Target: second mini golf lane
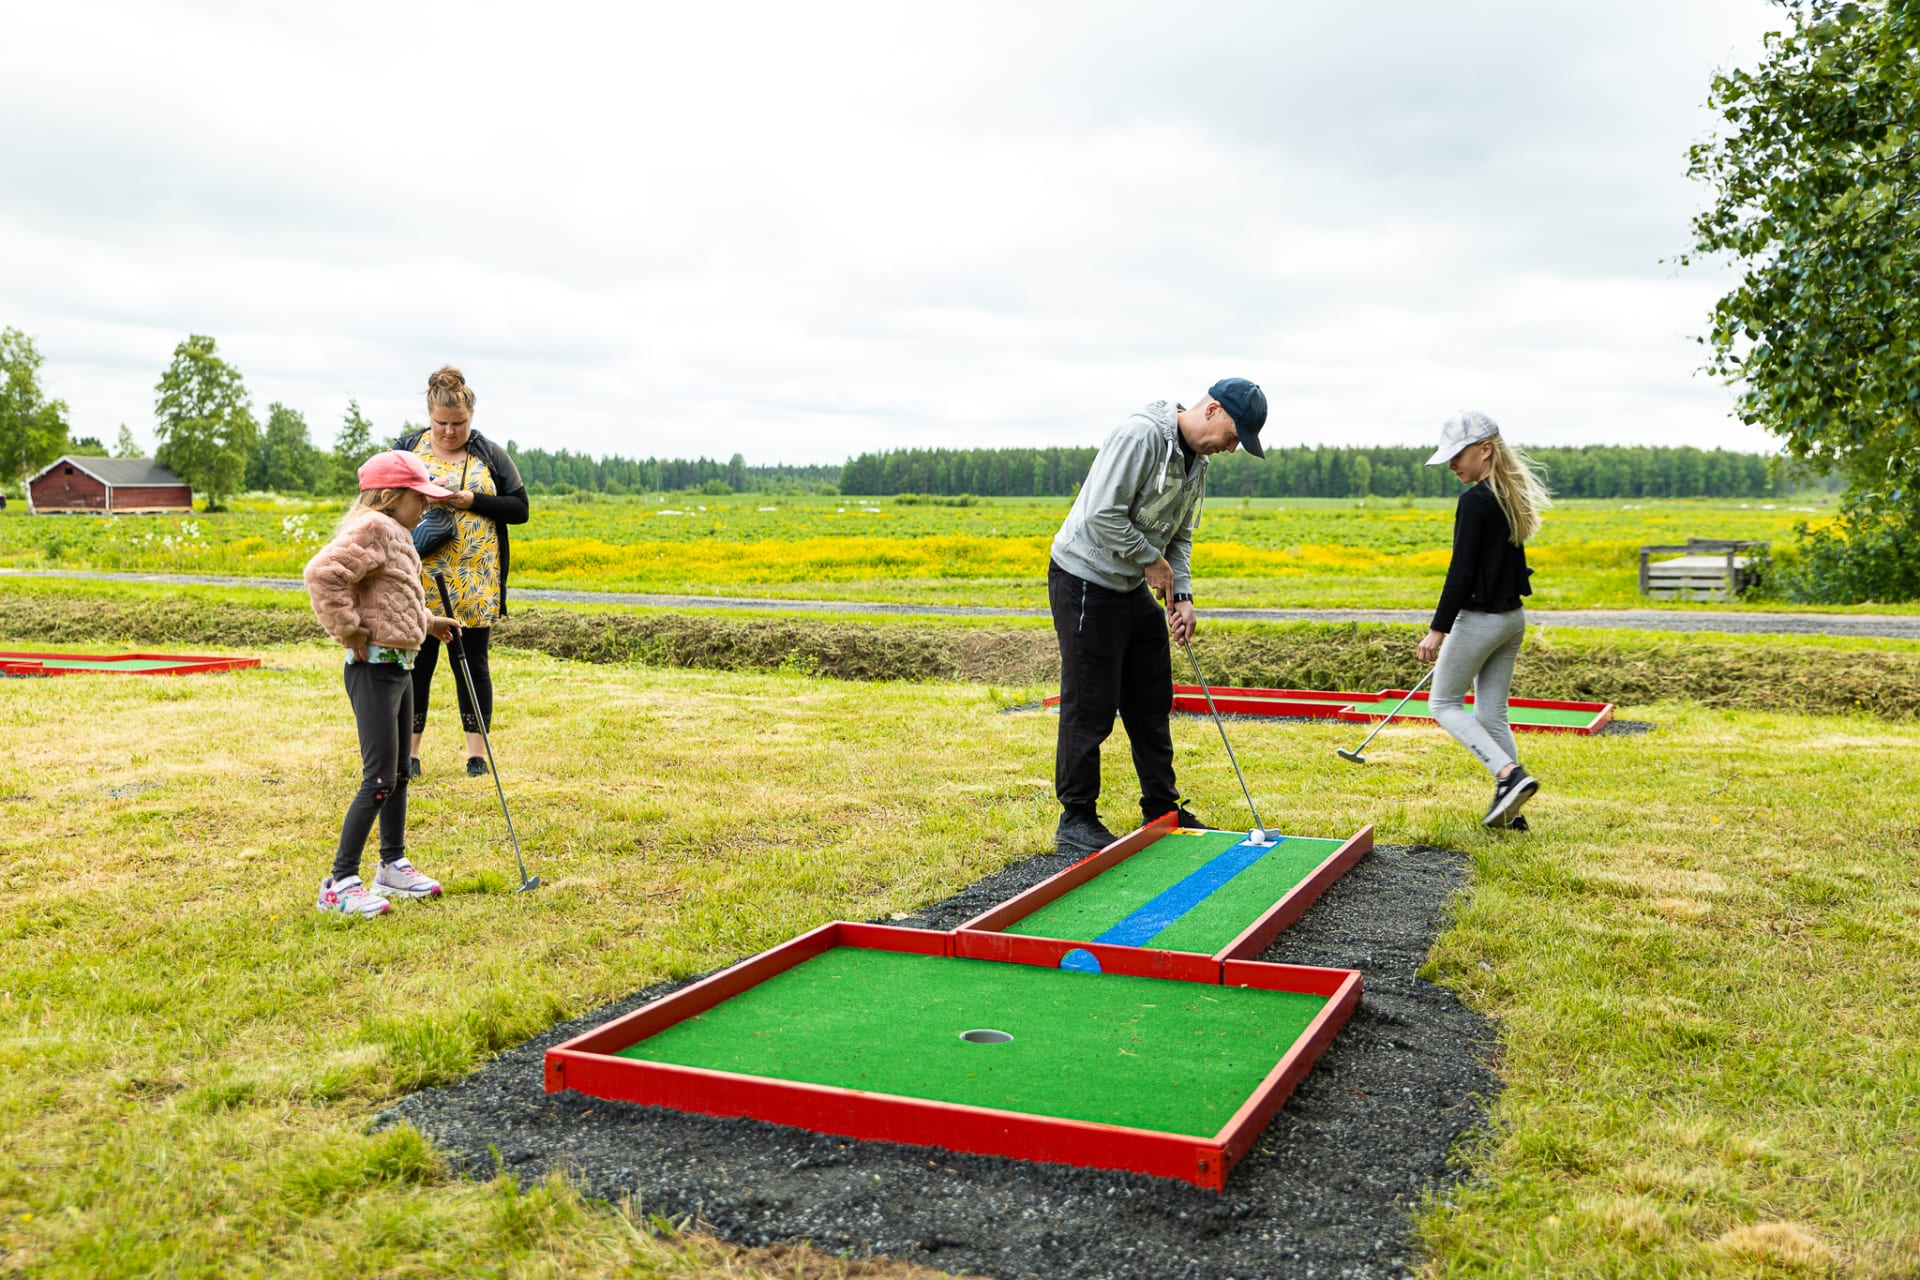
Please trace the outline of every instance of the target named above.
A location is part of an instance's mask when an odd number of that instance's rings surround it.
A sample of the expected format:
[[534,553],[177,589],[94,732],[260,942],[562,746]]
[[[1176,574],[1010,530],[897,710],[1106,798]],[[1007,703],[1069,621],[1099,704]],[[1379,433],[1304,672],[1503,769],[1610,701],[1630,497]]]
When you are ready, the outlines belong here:
[[1074,941],[1098,941],[1132,946],[1213,954],[1228,944],[1341,846],[1341,840],[1303,837],[1284,837],[1267,849],[1244,845],[1245,835],[1233,832],[1179,830],[1171,833],[1024,918],[1008,925],[1004,932]]
[[[1228,1121],[1325,1006],[1327,997],[844,947],[824,953],[620,1052],[623,1057],[1200,1137],[1213,1135]],[[978,1044],[961,1038],[968,1031],[1003,1031],[1011,1040]]]

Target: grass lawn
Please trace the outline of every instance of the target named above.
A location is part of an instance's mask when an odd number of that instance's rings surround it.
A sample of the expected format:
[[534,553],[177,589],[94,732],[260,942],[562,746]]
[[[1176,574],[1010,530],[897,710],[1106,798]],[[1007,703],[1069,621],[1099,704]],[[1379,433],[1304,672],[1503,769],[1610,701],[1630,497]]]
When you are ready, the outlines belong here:
[[[1052,829],[1050,717],[996,714],[1003,700],[981,686],[853,682],[583,664],[503,652],[496,749],[539,893],[513,896],[512,856],[489,787],[459,773],[460,746],[442,707],[413,806],[414,857],[450,894],[353,926],[311,909],[358,765],[335,653],[316,645],[259,649],[271,669],[217,676],[0,680],[0,1268],[54,1275],[790,1275],[801,1263],[650,1231],[645,1207],[589,1205],[564,1185],[456,1181],[411,1129],[364,1136],[369,1114],[404,1091],[457,1078],[494,1051],[649,983],[722,965],[828,919],[882,917],[936,899],[1044,845]],[[1661,727],[1646,737],[1528,737],[1528,765],[1547,782],[1529,839],[1488,837],[1475,823],[1487,786],[1465,754],[1432,728],[1389,728],[1357,768],[1334,757],[1352,726],[1236,724],[1234,742],[1270,826],[1328,835],[1376,822],[1380,839],[1469,850],[1475,885],[1437,949],[1431,972],[1500,1022],[1503,1091],[1467,1184],[1420,1215],[1436,1274],[1913,1275],[1920,1252],[1920,825],[1920,726],[1867,719],[1712,712],[1677,704],[1621,709]],[[1210,722],[1176,721],[1181,776],[1202,814],[1238,822],[1237,789]],[[1109,754],[1109,796],[1131,795],[1122,749]]]

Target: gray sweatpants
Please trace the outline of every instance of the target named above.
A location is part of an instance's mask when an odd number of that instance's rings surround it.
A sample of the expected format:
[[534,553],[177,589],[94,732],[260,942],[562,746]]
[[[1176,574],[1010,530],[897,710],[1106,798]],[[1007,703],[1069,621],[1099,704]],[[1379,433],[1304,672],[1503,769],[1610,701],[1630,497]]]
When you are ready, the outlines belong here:
[[[1524,608],[1505,613],[1490,613],[1461,610],[1439,652],[1432,678],[1430,709],[1437,722],[1495,775],[1518,758],[1509,722],[1508,701],[1516,660],[1521,649],[1526,627]],[[1471,684],[1475,695],[1474,711],[1467,711],[1463,700]]]

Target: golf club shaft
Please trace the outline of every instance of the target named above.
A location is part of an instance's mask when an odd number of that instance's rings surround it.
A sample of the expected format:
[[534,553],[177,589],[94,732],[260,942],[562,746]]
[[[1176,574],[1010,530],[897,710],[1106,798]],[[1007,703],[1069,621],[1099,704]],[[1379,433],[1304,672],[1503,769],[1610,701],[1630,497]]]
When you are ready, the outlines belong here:
[[[459,633],[455,631],[451,641],[451,649],[468,694],[469,704],[474,710],[475,723],[479,725],[490,771],[516,857],[516,862],[524,886],[528,880],[523,858],[494,759],[491,752],[490,741],[479,701]],[[442,599],[445,616],[452,618],[453,612],[449,593],[443,576],[436,572],[433,576]]]
[[1188,654],[1219,732],[1253,818],[1256,829],[1264,830],[1264,825],[1261,821],[1222,722],[1201,669],[1188,641],[1183,641],[1182,645]]
[[1411,699],[1427,683],[1436,668],[1430,667],[1428,671],[1407,694],[1390,714],[1374,727],[1353,754],[1360,755],[1383,728],[1393,720]]

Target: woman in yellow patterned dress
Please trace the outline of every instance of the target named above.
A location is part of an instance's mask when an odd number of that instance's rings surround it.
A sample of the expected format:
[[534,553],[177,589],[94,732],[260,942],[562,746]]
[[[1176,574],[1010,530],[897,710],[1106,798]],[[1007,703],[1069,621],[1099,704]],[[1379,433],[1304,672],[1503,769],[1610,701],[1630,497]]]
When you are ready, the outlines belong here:
[[[445,576],[479,706],[455,671],[453,678],[466,741],[468,776],[485,776],[487,769],[482,731],[490,729],[494,697],[489,658],[491,627],[505,614],[509,548],[508,526],[525,523],[530,516],[527,495],[511,456],[472,428],[475,395],[458,369],[445,365],[430,377],[427,389],[428,428],[403,435],[393,447],[419,454],[432,480],[454,491],[452,496],[433,505],[446,509],[453,519],[453,536],[443,545],[422,555],[423,583],[429,600],[439,607],[435,573]],[[423,645],[413,668],[413,728],[409,772],[413,778],[421,775],[420,752],[427,716],[431,683],[439,655],[439,643],[430,637]]]

